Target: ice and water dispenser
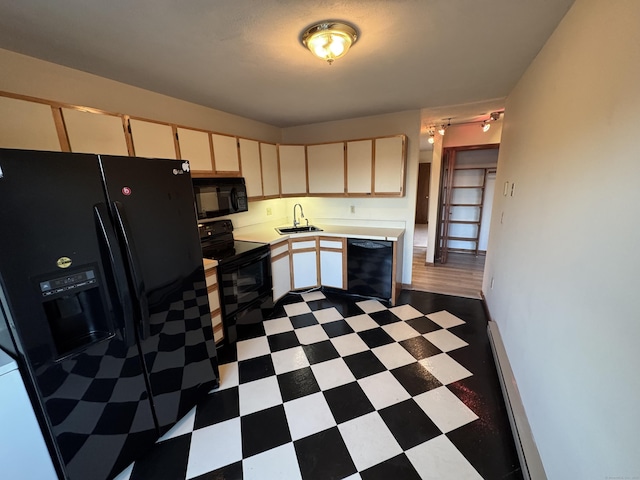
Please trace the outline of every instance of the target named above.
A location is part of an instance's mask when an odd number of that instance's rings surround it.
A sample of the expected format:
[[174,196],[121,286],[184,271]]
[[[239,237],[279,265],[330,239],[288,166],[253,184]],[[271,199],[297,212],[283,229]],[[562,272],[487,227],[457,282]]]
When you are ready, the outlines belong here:
[[38,285],[44,309],[59,358],[77,349],[108,337],[112,334],[101,291],[101,286],[95,267],[84,267],[61,277],[59,273],[49,278],[39,279]]

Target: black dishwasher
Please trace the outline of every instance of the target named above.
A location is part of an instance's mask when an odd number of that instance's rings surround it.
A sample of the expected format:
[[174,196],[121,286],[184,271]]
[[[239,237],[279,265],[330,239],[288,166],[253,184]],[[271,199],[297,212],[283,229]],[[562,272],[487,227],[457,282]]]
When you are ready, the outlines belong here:
[[391,298],[393,258],[393,246],[391,241],[384,241],[348,238],[347,242],[348,276],[348,292],[354,294],[371,297],[375,297],[387,300]]

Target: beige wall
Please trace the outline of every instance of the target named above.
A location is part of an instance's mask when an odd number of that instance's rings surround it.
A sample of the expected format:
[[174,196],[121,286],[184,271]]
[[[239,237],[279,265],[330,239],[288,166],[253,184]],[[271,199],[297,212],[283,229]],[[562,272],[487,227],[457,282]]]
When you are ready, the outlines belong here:
[[496,185],[515,184],[514,196],[504,196],[502,187],[497,188],[483,287],[492,317],[498,323],[548,479],[573,479],[638,478],[640,474],[639,438],[640,360],[640,320],[638,294],[640,263],[640,231],[638,210],[640,203],[640,147],[638,141],[640,112],[640,3],[636,0],[578,0],[507,99]]
[[[406,134],[408,139],[407,154],[406,196],[399,198],[309,198],[298,199],[304,206],[305,214],[311,221],[354,224],[359,225],[400,226],[406,229],[404,240],[403,283],[411,284],[413,237],[419,156],[420,110],[404,112],[308,125],[283,129],[283,143],[318,143],[399,134]],[[351,206],[354,206],[355,213],[351,213]]]
[[198,105],[62,66],[5,50],[0,49],[0,90],[69,104],[96,108],[116,113],[125,114],[247,137],[269,142],[276,143],[280,141],[280,129],[263,123]]

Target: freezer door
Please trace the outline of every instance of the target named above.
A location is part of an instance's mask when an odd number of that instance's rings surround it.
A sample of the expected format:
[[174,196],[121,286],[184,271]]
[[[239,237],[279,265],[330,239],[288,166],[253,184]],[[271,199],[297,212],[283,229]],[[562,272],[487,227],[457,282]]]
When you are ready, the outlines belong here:
[[129,265],[130,277],[138,320],[138,334],[149,378],[156,415],[161,432],[165,432],[194,406],[198,399],[217,386],[217,361],[208,300],[190,176],[186,161],[101,156],[101,163],[108,197],[114,216],[117,220],[121,244]]
[[71,479],[106,478],[125,468],[146,444],[152,444],[157,434],[138,350],[125,326],[127,285],[116,287],[117,276],[122,264],[113,227],[109,220],[97,157],[88,155],[8,150],[0,150],[0,223],[2,227],[0,238],[0,295],[4,320],[17,354],[19,366],[60,476]]

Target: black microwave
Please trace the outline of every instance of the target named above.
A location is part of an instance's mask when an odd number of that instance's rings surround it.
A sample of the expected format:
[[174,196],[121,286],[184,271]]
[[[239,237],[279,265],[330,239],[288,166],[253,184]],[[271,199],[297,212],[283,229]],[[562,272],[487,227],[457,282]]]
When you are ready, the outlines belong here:
[[248,211],[248,206],[246,190],[244,178],[238,177],[234,178],[192,178],[198,220],[204,220],[235,213]]

